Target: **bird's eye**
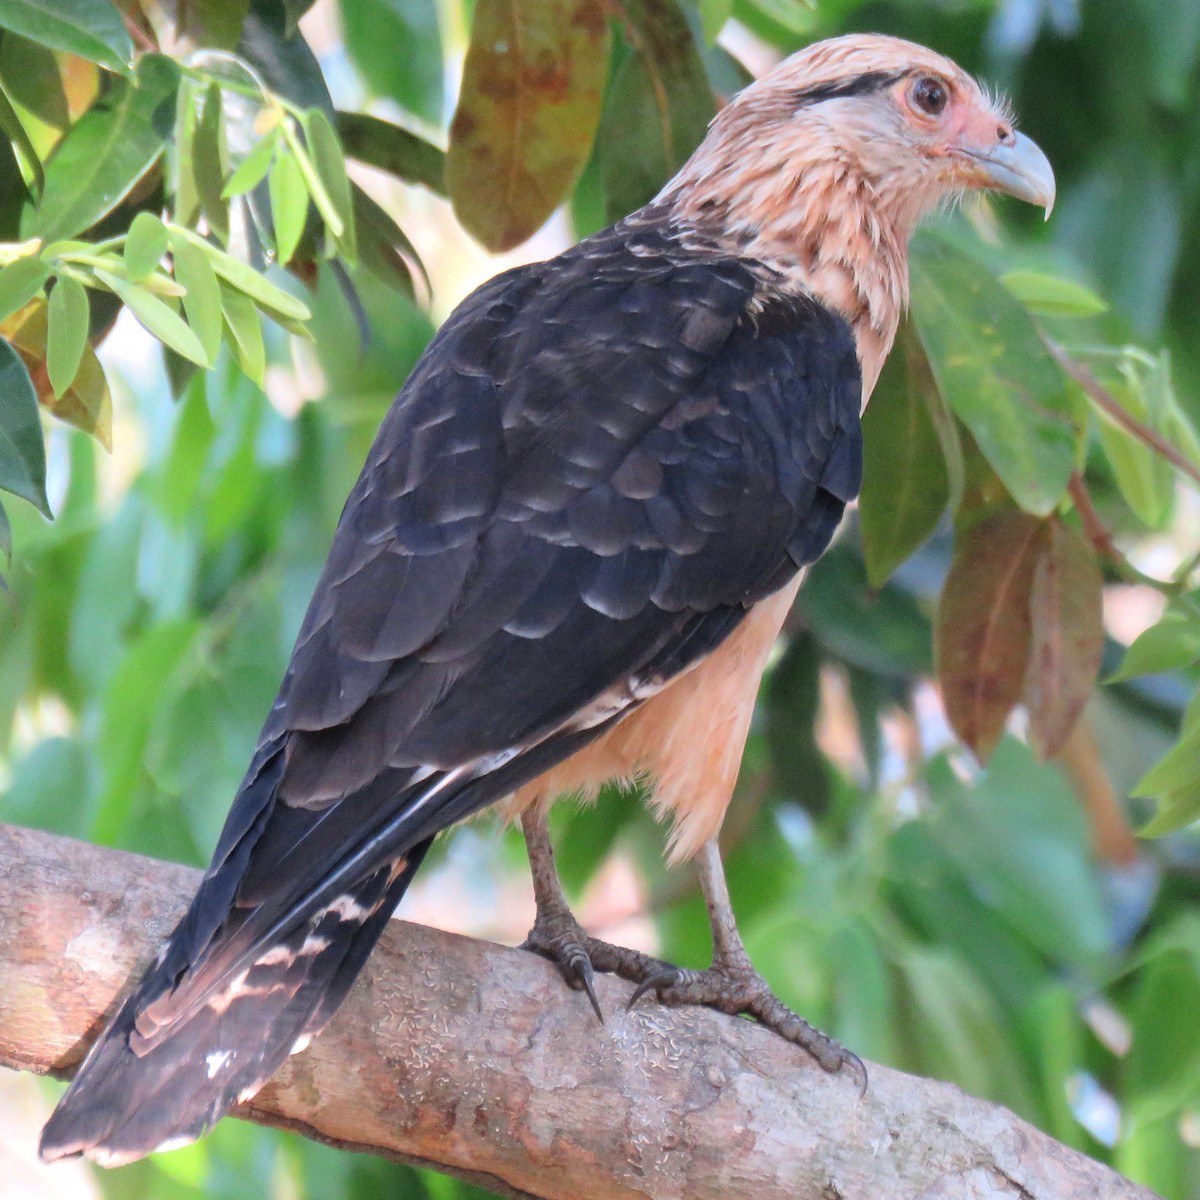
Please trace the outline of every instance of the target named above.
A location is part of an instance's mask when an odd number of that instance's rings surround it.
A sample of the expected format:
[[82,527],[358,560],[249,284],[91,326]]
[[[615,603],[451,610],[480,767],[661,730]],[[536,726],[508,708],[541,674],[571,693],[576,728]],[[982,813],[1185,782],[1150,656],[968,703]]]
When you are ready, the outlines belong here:
[[939,116],[947,105],[948,95],[946,86],[937,78],[926,76],[917,80],[911,91],[912,103],[921,111],[932,116]]

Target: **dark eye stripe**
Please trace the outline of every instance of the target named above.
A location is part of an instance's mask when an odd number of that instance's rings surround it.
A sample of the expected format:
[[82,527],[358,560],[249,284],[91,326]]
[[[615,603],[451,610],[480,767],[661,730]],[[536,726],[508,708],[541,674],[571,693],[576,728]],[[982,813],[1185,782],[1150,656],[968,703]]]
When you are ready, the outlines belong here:
[[871,71],[855,76],[816,84],[793,93],[792,98],[800,106],[818,103],[831,99],[865,95],[882,91],[904,78],[907,72],[891,73],[879,71]]

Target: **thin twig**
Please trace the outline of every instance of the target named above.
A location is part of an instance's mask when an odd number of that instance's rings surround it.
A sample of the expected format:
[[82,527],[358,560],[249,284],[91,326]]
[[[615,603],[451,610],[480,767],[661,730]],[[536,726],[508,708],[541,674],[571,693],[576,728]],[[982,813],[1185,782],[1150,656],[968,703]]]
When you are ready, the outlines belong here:
[[1063,347],[1051,339],[1045,339],[1047,348],[1065,372],[1078,383],[1101,410],[1129,433],[1173,465],[1196,486],[1200,488],[1200,468],[1160,434],[1130,414],[1109,390],[1103,386],[1087,368],[1069,355]]

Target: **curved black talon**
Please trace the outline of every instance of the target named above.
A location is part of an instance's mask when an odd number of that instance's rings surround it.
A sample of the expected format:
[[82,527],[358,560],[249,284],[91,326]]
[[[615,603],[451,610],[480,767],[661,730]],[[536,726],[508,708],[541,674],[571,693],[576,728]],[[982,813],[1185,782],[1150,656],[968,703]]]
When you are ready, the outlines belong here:
[[604,1015],[595,991],[593,964],[584,943],[584,934],[578,938],[566,935],[542,938],[537,924],[519,948],[533,953],[555,964],[569,987],[585,993],[599,1021],[604,1024]]
[[662,992],[685,981],[688,974],[684,969],[672,966],[667,967],[645,977],[635,989],[626,1005],[626,1009],[630,1011],[640,998],[653,990],[660,999]]
[[576,990],[581,990],[585,992],[599,1021],[604,1025],[604,1016],[594,989],[594,971],[589,955],[583,947],[577,943],[571,943],[560,948],[557,958],[561,972],[569,986]]

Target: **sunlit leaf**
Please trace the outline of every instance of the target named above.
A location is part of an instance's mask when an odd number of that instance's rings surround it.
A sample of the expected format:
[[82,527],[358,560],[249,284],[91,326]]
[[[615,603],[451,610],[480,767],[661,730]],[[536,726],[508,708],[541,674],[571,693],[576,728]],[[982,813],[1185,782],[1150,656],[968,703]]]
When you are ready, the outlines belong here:
[[62,397],[74,382],[87,345],[90,311],[86,290],[79,282],[65,275],[58,278],[49,298],[46,366],[56,397]]
[[241,291],[221,284],[222,305],[225,321],[229,331],[232,347],[239,364],[248,377],[262,387],[265,367],[265,356],[260,317],[251,299]]
[[203,348],[195,333],[173,309],[143,286],[129,281],[105,271],[97,270],[95,275],[121,298],[143,326],[158,339],[181,355],[202,366],[211,366]]
[[27,256],[13,261],[0,270],[0,320],[21,309],[40,293],[51,272],[49,265],[37,256]]
[[202,212],[209,228],[224,244],[228,244],[230,232],[228,204],[223,195],[223,184],[228,172],[228,156],[221,89],[215,82],[207,89],[199,120],[196,124],[192,142],[193,168],[196,191]]
[[342,237],[344,230],[342,219],[317,172],[309,151],[304,145],[290,122],[286,121],[281,124],[281,134],[302,175],[304,184],[321,218],[335,239]]
[[816,7],[816,0],[749,0],[758,10],[791,32],[801,34],[810,33],[814,27],[814,11]]
[[45,178],[40,155],[31,140],[20,117],[14,108],[0,80],[0,129],[15,148],[19,149],[23,160],[32,174],[35,188],[40,191],[44,188]]
[[255,143],[245,157],[233,171],[222,192],[222,196],[227,199],[248,192],[258,185],[267,174],[273,161],[279,136],[277,127]]
[[953,730],[982,763],[987,761],[1000,738],[1009,713],[1021,698],[1031,643],[1030,600],[1044,523],[1020,512],[1006,512],[992,517],[975,526],[958,546],[943,588],[935,628],[935,663],[945,711]]
[[911,263],[913,316],[938,384],[949,406],[968,427],[983,452],[1021,508],[1038,515],[1048,515],[1062,498],[1074,466],[1078,431],[1076,410],[1059,368],[1049,356],[1027,312],[1011,294],[982,267],[938,238],[919,238]]
[[0,26],[54,49],[70,52],[118,72],[128,72],[133,53],[133,46],[120,14],[108,0],[72,0],[71,4],[59,0],[0,0]]
[[139,60],[136,81],[117,81],[67,133],[46,166],[46,188],[35,207],[26,209],[22,219],[22,237],[39,237],[46,241],[75,237],[112,211],[159,158],[172,131],[179,70],[173,61],[161,55],[146,55]]
[[1029,734],[1031,746],[1043,761],[1060,751],[1073,730],[1098,677],[1104,640],[1102,613],[1103,580],[1095,552],[1087,540],[1056,517],[1043,527],[1030,594],[1031,641],[1023,698],[1030,717]]
[[110,452],[112,448],[112,408],[111,395],[104,372],[92,348],[86,344],[73,381],[62,395],[56,395],[47,367],[49,322],[48,305],[43,298],[5,320],[0,330],[18,351],[24,360],[41,406],[58,419],[93,436]]
[[45,456],[37,396],[25,364],[8,340],[0,339],[0,484],[0,488],[29,501],[47,516],[51,516],[45,490]]
[[458,217],[466,229],[490,250],[499,251],[518,245],[540,228],[563,200],[587,161],[600,116],[608,58],[609,28],[605,13],[587,0],[563,0],[551,6],[525,6],[506,0],[477,0],[458,106],[451,127],[445,180]]
[[[1151,529],[1161,528],[1172,512],[1175,495],[1175,476],[1173,467],[1141,439],[1133,434],[1093,400],[1093,409],[1099,417],[1097,428],[1102,445],[1122,496],[1139,519]],[[1150,369],[1128,362],[1121,363],[1117,371],[1106,374],[1103,381],[1108,391],[1131,416],[1160,432],[1171,428],[1174,405],[1171,398],[1169,364],[1160,358]]]
[[135,217],[126,240],[124,251],[125,273],[131,281],[138,282],[154,272],[167,252],[168,236],[165,227],[157,215],[149,212],[141,212]]
[[179,226],[171,226],[172,236],[191,242],[204,252],[217,275],[258,303],[277,310],[287,316],[300,321],[307,321],[311,315],[307,306],[300,300],[272,284],[263,276],[246,264],[209,243],[191,231]]
[[342,223],[343,231],[338,240],[338,252],[352,266],[356,256],[356,244],[352,195],[343,152],[336,133],[325,114],[320,109],[310,109],[305,113],[304,124],[307,143],[315,170]]
[[221,296],[218,280],[208,257],[199,247],[183,238],[175,237],[171,243],[175,278],[186,290],[182,303],[189,323],[204,350],[207,360],[214,363],[220,346],[222,329]]
[[194,139],[197,120],[194,84],[185,76],[181,82],[177,98],[176,116],[169,161],[170,167],[168,185],[173,195],[172,215],[175,220],[190,227],[196,224],[199,218],[199,201],[194,174]]
[[384,171],[403,181],[422,184],[438,194],[445,195],[445,153],[424,139],[402,127],[367,114],[338,111],[336,129],[348,156]]
[[710,45],[716,42],[717,38],[727,22],[733,11],[733,0],[699,0],[702,28],[706,40]]
[[649,201],[702,141],[716,104],[690,28],[675,6],[646,0],[631,0],[621,6],[636,35],[633,50],[611,83],[598,140],[608,219],[616,220]]
[[1023,304],[1033,312],[1056,316],[1088,317],[1102,314],[1108,311],[1109,305],[1092,290],[1074,282],[1032,271],[1019,270],[1008,272],[1000,277],[1000,282]]
[[[46,158],[65,132],[72,121],[64,81],[66,63],[60,66],[59,58],[46,46],[9,33],[0,42],[0,87],[15,111],[27,136],[39,157]],[[95,74],[96,68],[89,62],[86,67]],[[82,65],[82,60],[72,57],[68,60]]]
[[950,496],[948,476],[940,441],[930,415],[930,403],[940,403],[925,355],[909,325],[903,327],[873,393],[863,421],[864,445],[864,475],[859,507],[865,562],[872,587],[880,587],[900,565],[928,539],[946,509]]
[[1143,631],[1129,647],[1118,670],[1107,679],[1110,683],[1139,676],[1174,670],[1192,665],[1200,660],[1200,619],[1188,613],[1170,611],[1156,624]]
[[302,171],[296,159],[290,154],[282,154],[276,160],[269,174],[269,190],[277,253],[280,264],[285,264],[292,258],[304,230],[308,207],[308,194]]

